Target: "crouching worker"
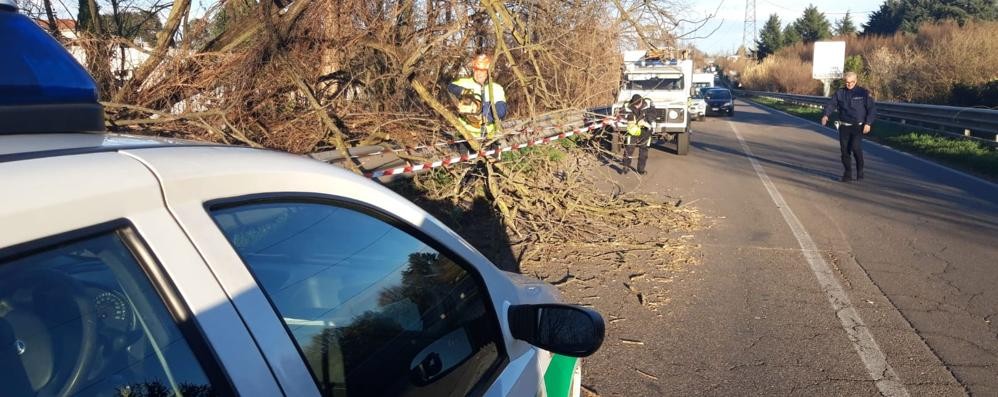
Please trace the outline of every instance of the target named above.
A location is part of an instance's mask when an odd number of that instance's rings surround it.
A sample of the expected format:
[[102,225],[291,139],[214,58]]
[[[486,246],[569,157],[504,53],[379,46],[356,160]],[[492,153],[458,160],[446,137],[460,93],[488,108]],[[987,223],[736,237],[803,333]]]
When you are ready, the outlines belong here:
[[645,168],[647,163],[648,151],[652,139],[651,124],[651,117],[647,109],[647,104],[644,99],[640,95],[634,94],[625,108],[624,119],[627,126],[625,137],[624,148],[623,168],[622,173],[627,174],[630,168],[632,155],[635,147],[638,149],[638,159],[636,171],[642,175],[646,174]]

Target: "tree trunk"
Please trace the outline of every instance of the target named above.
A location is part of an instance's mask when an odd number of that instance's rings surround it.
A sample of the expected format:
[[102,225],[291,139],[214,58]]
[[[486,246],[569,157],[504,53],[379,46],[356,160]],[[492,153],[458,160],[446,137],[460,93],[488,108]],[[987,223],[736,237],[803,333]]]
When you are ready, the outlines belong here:
[[[126,84],[117,93],[114,97],[114,102],[121,102],[125,96],[139,91],[143,83],[162,62],[165,58],[168,50],[173,41],[173,38],[190,7],[190,0],[175,0],[169,16],[161,31],[157,33],[157,43],[151,54],[133,74],[132,78],[128,80]],[[89,0],[93,2],[96,0]]]

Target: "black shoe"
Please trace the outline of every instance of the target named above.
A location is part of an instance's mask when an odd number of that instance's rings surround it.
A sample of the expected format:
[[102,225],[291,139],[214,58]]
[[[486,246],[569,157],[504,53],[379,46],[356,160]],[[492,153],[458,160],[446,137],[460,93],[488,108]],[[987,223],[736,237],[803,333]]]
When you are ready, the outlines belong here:
[[620,174],[625,175],[627,175],[629,172],[629,167],[624,167],[620,172]]
[[856,178],[856,180],[862,180],[864,179],[864,175],[863,171],[858,171]]
[[846,173],[840,178],[840,182],[849,182],[853,179],[852,178],[851,174],[847,173]]
[[641,175],[645,175],[647,172],[644,170],[637,170],[637,173]]

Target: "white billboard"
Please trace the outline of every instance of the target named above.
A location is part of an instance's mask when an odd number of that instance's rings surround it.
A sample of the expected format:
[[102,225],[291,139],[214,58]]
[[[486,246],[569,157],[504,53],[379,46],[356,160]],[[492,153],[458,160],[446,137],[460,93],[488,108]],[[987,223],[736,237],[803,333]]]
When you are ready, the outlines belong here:
[[846,43],[843,41],[818,41],[814,43],[813,61],[812,78],[821,80],[841,78],[843,73],[845,57],[845,51]]

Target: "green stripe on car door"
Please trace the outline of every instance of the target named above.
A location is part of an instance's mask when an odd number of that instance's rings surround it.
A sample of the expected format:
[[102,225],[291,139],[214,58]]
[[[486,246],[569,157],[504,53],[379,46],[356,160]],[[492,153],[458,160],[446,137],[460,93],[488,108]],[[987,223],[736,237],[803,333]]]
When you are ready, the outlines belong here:
[[544,375],[544,380],[547,397],[568,397],[572,383],[572,379],[577,358],[554,354],[550,363]]

